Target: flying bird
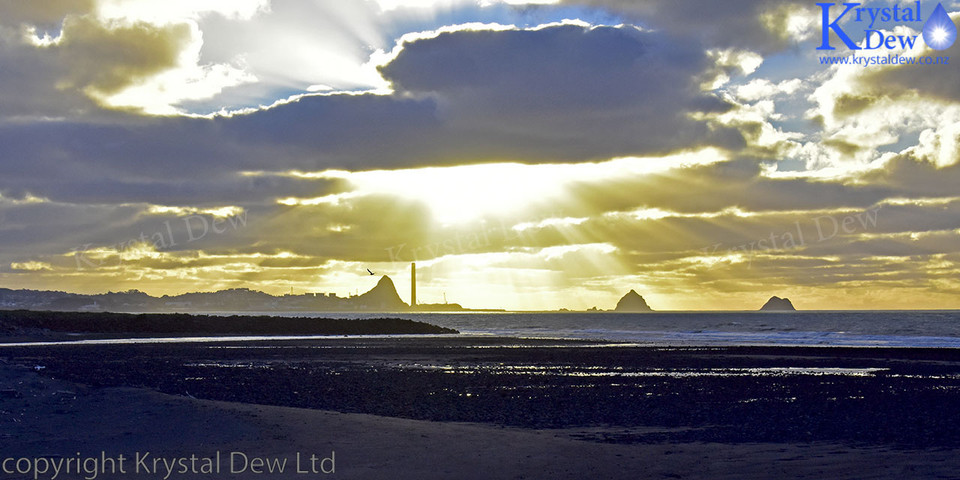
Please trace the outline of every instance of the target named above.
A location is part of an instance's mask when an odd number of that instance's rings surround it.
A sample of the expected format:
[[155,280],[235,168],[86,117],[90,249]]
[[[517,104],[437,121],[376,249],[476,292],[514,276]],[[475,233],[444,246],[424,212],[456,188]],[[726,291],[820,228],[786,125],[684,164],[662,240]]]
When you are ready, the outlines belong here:
[[367,270],[367,273],[368,271],[370,275],[374,275],[376,274],[369,269],[365,269]]

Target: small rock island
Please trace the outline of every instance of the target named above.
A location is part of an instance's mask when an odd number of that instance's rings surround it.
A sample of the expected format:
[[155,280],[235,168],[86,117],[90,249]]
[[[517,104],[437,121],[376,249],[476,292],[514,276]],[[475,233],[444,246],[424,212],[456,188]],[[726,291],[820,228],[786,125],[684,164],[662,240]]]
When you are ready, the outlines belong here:
[[788,298],[781,298],[776,296],[772,296],[760,309],[760,311],[795,311],[796,309]]
[[615,308],[615,312],[623,312],[627,313],[638,312],[651,312],[653,311],[639,294],[635,290],[631,290],[620,299]]

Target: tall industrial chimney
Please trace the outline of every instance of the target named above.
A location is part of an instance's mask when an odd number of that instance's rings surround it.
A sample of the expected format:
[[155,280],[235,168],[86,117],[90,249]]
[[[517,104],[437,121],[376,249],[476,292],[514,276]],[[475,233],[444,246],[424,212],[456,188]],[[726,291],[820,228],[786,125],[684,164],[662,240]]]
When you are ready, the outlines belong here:
[[415,308],[417,304],[416,291],[416,266],[415,262],[411,262],[411,308]]

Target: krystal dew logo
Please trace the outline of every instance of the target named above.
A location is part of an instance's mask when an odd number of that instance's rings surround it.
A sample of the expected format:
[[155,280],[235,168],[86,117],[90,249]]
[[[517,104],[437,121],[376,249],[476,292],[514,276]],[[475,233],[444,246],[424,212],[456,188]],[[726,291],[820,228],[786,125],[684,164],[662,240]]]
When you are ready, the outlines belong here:
[[[862,3],[842,3],[844,8],[839,15],[831,19],[831,8],[837,5],[830,3],[817,3],[822,12],[822,43],[816,50],[835,50],[830,41],[830,31],[851,50],[901,49],[906,50],[914,48],[919,35],[894,35],[874,28],[877,22],[893,22],[905,25],[923,22],[920,0],[911,5],[906,6],[896,5],[885,7],[861,7]],[[935,50],[944,50],[952,46],[956,39],[957,30],[954,23],[942,5],[939,3],[922,27],[922,37],[927,46]],[[858,31],[862,28],[863,34],[863,47],[857,44],[848,33]]]

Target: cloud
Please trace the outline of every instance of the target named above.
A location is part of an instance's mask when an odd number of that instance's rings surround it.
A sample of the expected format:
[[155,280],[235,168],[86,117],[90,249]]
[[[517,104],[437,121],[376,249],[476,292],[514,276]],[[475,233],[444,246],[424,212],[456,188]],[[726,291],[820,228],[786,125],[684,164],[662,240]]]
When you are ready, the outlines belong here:
[[65,66],[66,76],[58,81],[58,88],[83,90],[96,97],[108,96],[158,73],[175,67],[180,53],[191,41],[193,33],[187,25],[181,24],[159,27],[144,23],[108,27],[89,17],[70,16],[64,22],[60,40],[46,49],[58,56],[58,64]]
[[[960,162],[955,161],[949,165],[943,166],[938,164],[937,159],[939,152],[924,156],[924,146],[922,142],[919,146],[909,148],[905,153],[889,157],[875,168],[864,172],[861,176],[862,181],[870,184],[887,186],[896,190],[902,196],[908,198],[947,198],[955,196],[957,191],[956,186],[960,180]],[[960,156],[960,152],[954,150],[952,154],[955,159]]]
[[248,18],[222,15],[204,15],[197,22],[203,34],[202,63],[234,65],[257,78],[257,82],[227,89],[211,99],[184,102],[177,106],[202,114],[223,110],[231,111],[272,103],[277,99],[309,91],[384,92],[387,86],[376,68],[394,47],[399,39],[447,29],[456,29],[465,24],[538,25],[570,18],[570,10],[542,6],[534,9],[522,4],[543,2],[501,1],[480,2],[459,0],[376,2],[371,0],[347,2],[336,0],[317,0],[309,2],[276,2]]
[[[228,131],[241,131],[240,141],[258,139],[291,145],[314,158],[314,171],[325,165],[354,169],[515,159],[571,161],[664,151],[710,144],[735,147],[742,144],[742,136],[733,128],[712,128],[706,121],[693,119],[696,113],[724,111],[729,106],[714,95],[701,92],[697,78],[713,67],[713,60],[696,48],[629,27],[613,28],[564,25],[530,30],[484,31],[457,31],[406,43],[393,60],[380,69],[395,91],[394,95],[313,95],[249,115],[222,121]],[[314,119],[311,124],[302,124],[302,118]]]
[[260,2],[239,2],[229,5],[219,2],[180,2],[161,11],[147,2],[126,2],[121,5],[117,2],[58,2],[2,2],[0,6],[0,61],[19,65],[16,74],[0,73],[4,86],[0,91],[0,105],[8,106],[1,115],[8,120],[35,118],[89,117],[99,114],[101,108],[144,110],[156,114],[171,114],[181,112],[175,106],[181,102],[211,98],[227,88],[249,82],[254,78],[235,63],[201,63],[202,34],[197,21],[213,12],[235,19],[247,18],[265,6]]
[[148,0],[99,0],[97,7],[97,14],[102,18],[113,20],[123,20],[131,22],[146,22],[155,24],[178,23],[188,19],[197,20],[214,14],[227,19],[249,20],[258,14],[269,12],[271,8],[270,0],[167,0],[161,4]]
[[578,1],[566,2],[572,4],[585,4],[608,9],[642,25],[666,30],[678,38],[694,39],[712,47],[737,47],[760,50],[766,52],[780,50],[808,36],[812,26],[813,10],[809,3],[797,1],[781,2],[769,0],[738,0],[718,2],[710,0],[691,0],[680,2],[661,0],[638,2],[626,0],[591,0],[586,2]]
[[[438,112],[457,144],[492,150],[486,156],[504,158],[512,156],[576,158],[605,157],[663,151],[700,144],[735,144],[740,140],[730,131],[712,132],[705,123],[690,119],[692,113],[722,111],[729,107],[719,98],[701,92],[695,78],[711,66],[704,52],[662,36],[632,28],[560,26],[529,31],[463,32],[445,34],[406,45],[395,60],[380,69],[397,91],[436,99]],[[496,152],[497,145],[518,148],[517,152]],[[547,152],[534,152],[543,144]]]
[[[861,169],[873,162],[887,161],[891,155],[908,154],[941,167],[951,165],[960,159],[956,146],[960,124],[960,104],[954,87],[957,67],[949,65],[872,65],[865,69],[862,65],[835,65],[809,78],[818,84],[809,98],[815,105],[806,115],[823,127],[799,151],[808,168],[819,169],[824,168]],[[914,49],[889,52],[909,58],[935,58],[939,53],[921,45]],[[892,32],[899,35],[914,35],[919,32],[897,25]],[[866,51],[865,56],[876,55]]]
[[[240,185],[244,193],[255,185],[238,177],[242,171],[316,171],[332,168],[357,170],[482,162],[505,159],[524,161],[578,161],[661,152],[712,144],[736,147],[744,140],[733,128],[713,128],[705,121],[691,118],[692,113],[725,110],[726,103],[700,91],[695,77],[712,64],[701,51],[666,44],[658,35],[629,28],[558,26],[529,31],[455,32],[407,44],[396,59],[382,69],[398,90],[394,95],[312,95],[246,114],[214,118],[143,118],[130,114],[102,115],[98,122],[70,120],[0,127],[0,136],[10,159],[1,165],[0,191],[28,191],[63,202],[141,201],[160,204],[197,203],[234,203],[239,194],[229,190]],[[164,62],[147,62],[123,68],[123,55],[76,72],[74,82],[115,90],[141,70],[150,71]],[[78,58],[94,54],[103,42],[70,43]],[[121,34],[85,24],[97,35]]]
[[798,91],[802,85],[802,80],[797,78],[783,81],[776,84],[765,78],[757,78],[744,85],[739,86],[735,89],[736,95],[739,99],[746,101],[755,101],[779,95],[790,95]]
[[85,14],[93,11],[97,0],[60,0],[38,1],[0,0],[0,25],[17,27],[22,24],[46,26],[59,26],[66,15],[75,14]]

